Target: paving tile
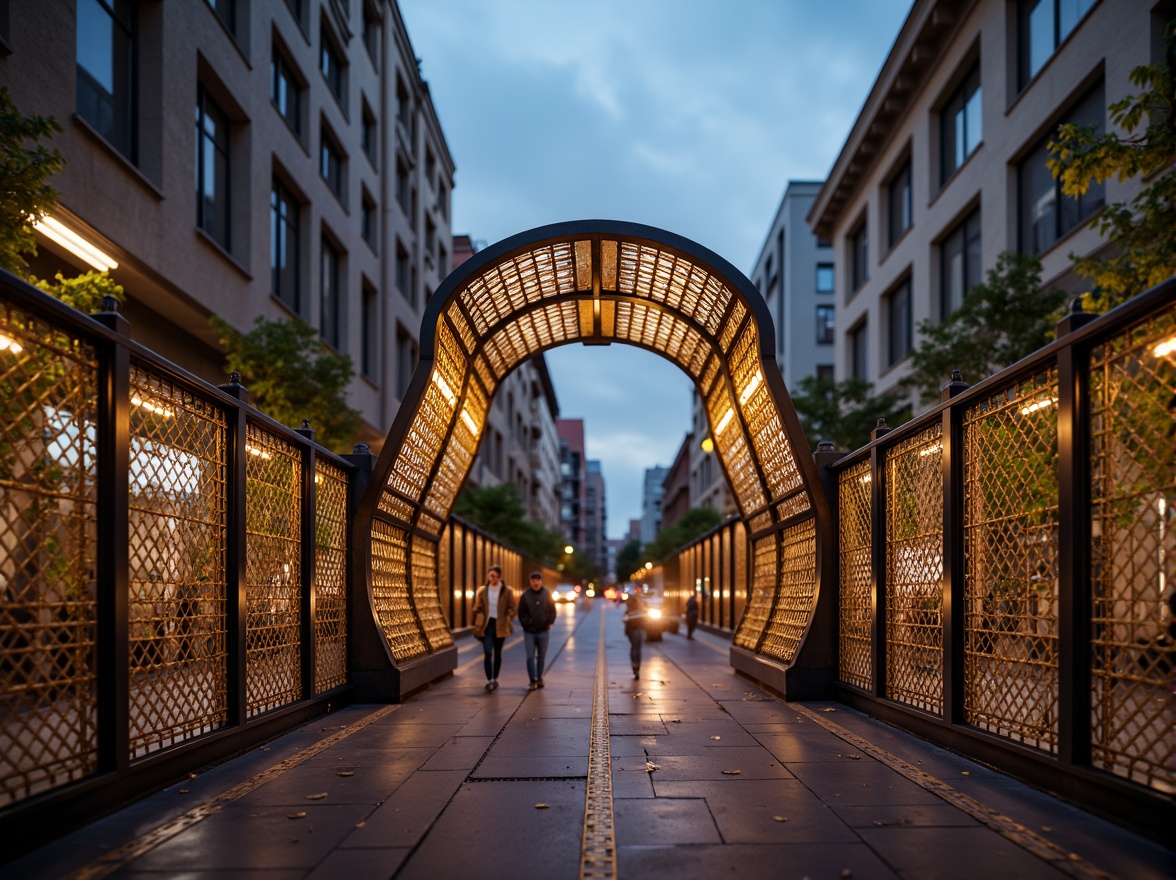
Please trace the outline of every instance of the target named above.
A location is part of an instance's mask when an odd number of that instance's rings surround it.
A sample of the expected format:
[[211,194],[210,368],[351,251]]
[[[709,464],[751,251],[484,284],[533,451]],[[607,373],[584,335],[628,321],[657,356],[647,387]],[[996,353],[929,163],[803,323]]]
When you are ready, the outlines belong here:
[[412,847],[420,841],[465,780],[467,771],[422,771],[413,775],[372,813],[366,817],[361,827],[354,827],[340,844],[342,848]]
[[622,759],[621,761],[614,760],[611,773],[613,800],[620,798],[654,798],[655,794],[651,774],[646,771],[644,761]]
[[915,784],[891,769],[872,760],[861,761],[788,764],[788,769],[830,806],[888,804],[932,804],[943,803],[939,797]]
[[[694,755],[651,754],[648,759],[660,767],[655,773],[655,783],[662,781],[702,780],[731,781],[742,779],[789,779],[793,776],[764,749],[758,747],[709,750],[706,754]],[[738,774],[722,772],[730,770],[740,770]]]
[[776,734],[757,734],[753,737],[775,757],[783,763],[805,763],[814,762],[863,760],[866,756],[856,748],[844,740],[821,729],[815,730],[807,729],[801,736],[796,733]]
[[985,827],[964,828],[887,827],[859,830],[862,840],[908,880],[936,880],[948,876],[955,880],[991,880],[998,877],[1035,878],[1061,878],[1066,876],[1051,865]]
[[223,880],[291,880],[300,880],[306,876],[305,869],[288,869],[262,870],[244,869],[240,870],[224,869],[216,869],[207,871],[170,869],[158,871],[142,871],[134,870],[132,865],[106,875],[114,880],[153,880],[157,878],[169,880]]
[[670,736],[668,741],[676,741],[680,739],[695,739],[705,746],[712,748],[757,747],[761,744],[738,724],[728,717],[700,720],[696,720],[692,713],[688,720],[684,718],[680,723],[667,725]]
[[878,804],[866,806],[835,806],[831,808],[848,826],[856,828],[899,826],[927,827],[972,826],[980,824],[966,812],[950,804],[942,802],[938,804],[910,804],[906,805]]
[[471,774],[471,778],[488,779],[534,779],[552,777],[587,777],[588,755],[555,757],[542,754],[536,754],[530,756],[486,757],[475,771]]
[[654,788],[658,798],[691,796],[704,798],[726,844],[754,843],[758,844],[859,842],[859,838],[832,810],[797,780],[738,780],[726,782],[678,782],[658,780],[655,772]]
[[[413,748],[349,751],[329,750],[299,766],[295,772],[284,773],[241,798],[238,803],[248,805],[295,805],[307,803],[307,795],[328,792],[325,803],[359,803],[378,804],[405,781],[436,752],[435,748]],[[342,772],[353,773],[348,777],[338,776]]]
[[667,734],[667,727],[659,715],[613,715],[610,706],[609,729],[611,734],[626,736]]
[[734,719],[742,724],[749,723],[786,723],[801,720],[799,714],[779,701],[743,700],[722,700],[720,704]]
[[646,845],[703,844],[720,842],[719,833],[705,800],[698,798],[675,798],[663,797],[630,799],[618,798],[614,795],[614,815],[616,843],[618,847],[637,844]]
[[472,770],[482,758],[493,741],[494,737],[472,737],[467,736],[452,738],[419,768],[424,771],[447,770]]
[[306,880],[337,880],[344,877],[348,880],[387,880],[395,873],[411,851],[407,848],[377,848],[336,849],[308,876]]
[[734,878],[738,880],[779,880],[783,878],[836,878],[848,876],[856,880],[895,880],[899,875],[892,871],[865,844],[817,844],[653,846],[632,845],[618,848],[618,877],[622,880],[636,880],[640,878]]
[[[397,873],[397,880],[436,880],[440,878],[476,878],[480,880],[519,880],[523,877],[578,877],[585,789],[583,780],[554,783],[534,782],[485,782],[464,784],[418,848]],[[535,803],[546,803],[548,808],[536,809]]]
[[639,756],[644,756],[646,747],[657,744],[658,738],[651,735],[639,735],[627,736],[613,734],[610,729],[610,753],[615,762],[618,757]]
[[[438,723],[399,723],[394,722],[386,724],[373,724],[347,737],[345,741],[347,749],[378,748],[440,747],[461,729],[462,724],[450,722]],[[395,718],[399,713],[392,713],[391,718]]]

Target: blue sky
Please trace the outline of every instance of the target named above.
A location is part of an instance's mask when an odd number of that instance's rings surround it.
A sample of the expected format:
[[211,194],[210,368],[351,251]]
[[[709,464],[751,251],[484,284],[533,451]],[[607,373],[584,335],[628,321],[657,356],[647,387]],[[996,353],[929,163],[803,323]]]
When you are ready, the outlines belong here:
[[[693,239],[750,272],[789,179],[822,179],[830,168],[910,8],[908,0],[594,0],[400,0],[401,11],[457,169],[453,197],[453,229],[486,244],[543,224],[580,219],[615,219],[650,224]],[[671,462],[690,425],[690,380],[669,361],[625,345],[593,349],[574,344],[547,353],[562,416],[585,418],[589,458],[601,459],[605,478],[609,537],[619,537],[640,513],[643,469]]]

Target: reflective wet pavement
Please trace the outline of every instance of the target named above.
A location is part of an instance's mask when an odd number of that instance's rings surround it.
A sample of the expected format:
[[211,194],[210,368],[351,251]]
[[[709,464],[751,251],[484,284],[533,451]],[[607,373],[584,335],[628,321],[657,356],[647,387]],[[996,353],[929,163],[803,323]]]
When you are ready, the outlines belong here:
[[[704,633],[646,644],[640,681],[632,681],[619,610],[601,602],[573,612],[565,605],[553,633],[545,688],[529,693],[520,635],[508,638],[500,689],[486,693],[479,644],[462,638],[458,673],[399,706],[351,706],[155,795],[0,869],[0,878],[35,877],[450,878],[699,877],[831,878],[1172,877],[1174,852],[980,765],[939,749],[835,703],[785,703],[732,672],[725,639]],[[608,754],[590,748],[597,674],[606,677]],[[599,807],[611,784],[611,821]],[[598,806],[588,812],[591,833],[585,837],[586,797]]]

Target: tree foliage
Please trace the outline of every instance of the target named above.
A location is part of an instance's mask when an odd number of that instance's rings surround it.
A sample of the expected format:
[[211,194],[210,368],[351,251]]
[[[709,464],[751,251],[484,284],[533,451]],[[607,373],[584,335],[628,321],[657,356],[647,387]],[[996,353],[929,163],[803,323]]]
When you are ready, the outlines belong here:
[[82,275],[72,278],[65,278],[61,273],[57,273],[54,282],[30,277],[30,283],[83,313],[90,314],[102,310],[104,297],[111,296],[120,304],[126,299],[123,287],[105,272],[90,271]]
[[350,357],[333,353],[325,346],[311,327],[301,320],[269,320],[259,315],[251,332],[242,334],[218,316],[211,319],[226,353],[226,370],[239,372],[253,404],[272,418],[290,427],[300,427],[303,419],[309,419],[319,443],[336,451],[350,451],[360,425],[360,413],[346,404],[346,387],[355,373]]
[[839,382],[810,376],[802,380],[792,400],[806,437],[814,451],[820,441],[832,441],[839,450],[851,451],[869,442],[871,431],[876,427],[878,418],[884,418],[892,428],[910,419],[910,411],[903,392],[888,392],[878,395],[873,394],[871,383],[861,378],[851,378]]
[[1062,290],[1040,290],[1041,265],[1037,258],[1012,252],[1003,252],[998,257],[996,266],[988,272],[985,281],[972,287],[965,297],[963,305],[939,325],[923,320],[917,329],[922,339],[911,355],[912,370],[904,384],[918,391],[922,402],[938,402],[941,387],[949,381],[952,370],[960,370],[966,383],[974,384],[1037,350],[1052,339],[1058,311],[1068,295]]
[[719,524],[723,518],[719,512],[710,507],[699,507],[690,509],[672,525],[660,531],[654,541],[644,548],[642,555],[648,561],[658,561]]
[[634,539],[625,543],[618,552],[616,563],[618,581],[626,581],[632,573],[636,571],[642,560],[642,543],[638,540]]
[[[1092,126],[1063,125],[1049,147],[1053,155],[1047,164],[1055,177],[1061,179],[1063,192],[1070,197],[1084,194],[1092,184],[1115,178],[1122,182],[1134,177],[1154,178],[1131,202],[1110,204],[1093,219],[1093,225],[1113,246],[1108,256],[1073,257],[1075,271],[1094,282],[1096,296],[1087,298],[1086,309],[1102,312],[1176,274],[1176,106],[1173,71],[1167,63],[1135,67],[1129,81],[1142,92],[1127,96],[1107,107],[1111,123],[1123,133],[1099,132]],[[1176,20],[1165,28],[1169,45],[1176,36]]]
[[527,519],[524,507],[517,488],[513,483],[503,483],[493,486],[464,488],[456,500],[453,512],[475,524],[503,542],[511,545],[533,560],[550,563],[560,558],[565,541],[559,533],[541,524]]
[[36,253],[35,235],[30,224],[32,219],[40,219],[56,205],[57,193],[46,181],[65,165],[61,153],[40,143],[62,129],[52,117],[22,115],[13,102],[7,88],[0,86],[0,184],[4,188],[0,197],[0,267],[21,275],[28,267],[23,255]]

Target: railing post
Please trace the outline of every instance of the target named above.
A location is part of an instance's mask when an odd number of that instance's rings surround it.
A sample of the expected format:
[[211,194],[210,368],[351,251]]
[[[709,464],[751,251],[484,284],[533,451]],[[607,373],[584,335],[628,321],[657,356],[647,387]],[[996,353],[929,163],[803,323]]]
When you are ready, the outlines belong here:
[[[961,407],[949,406],[942,411],[942,440],[943,518],[942,529],[943,565],[942,604],[944,689],[943,698],[944,719],[951,724],[963,723],[965,687],[964,671],[965,637],[964,625],[965,595],[965,569],[963,548],[964,496],[964,451]],[[953,370],[950,382],[941,388],[942,401],[947,402],[970,387],[964,380],[959,370]]]
[[[1091,615],[1092,611],[1090,553],[1091,541],[1089,399],[1089,355],[1068,344],[1058,351],[1058,567],[1059,589],[1058,626],[1058,658],[1059,704],[1058,757],[1063,766],[1090,764],[1091,740]],[[1057,330],[1059,338],[1097,317],[1081,311],[1079,300],[1075,300],[1070,313],[1060,321]]]
[[[884,481],[884,456],[877,445],[870,452],[871,496],[871,561],[872,583],[871,594],[872,638],[873,645],[871,678],[873,683],[872,694],[876,697],[884,696],[886,689],[886,631],[886,542],[887,538]],[[876,427],[871,433],[871,440],[879,439],[891,430],[886,424],[885,420],[880,418]]]
[[248,391],[240,382],[240,374],[234,370],[228,383],[220,389],[240,403],[227,412],[227,432],[226,519],[227,535],[226,558],[226,646],[228,670],[227,689],[227,725],[231,727],[243,725],[247,718],[247,517],[246,513],[247,495],[247,416],[245,408],[249,400]]
[[312,698],[315,692],[316,660],[317,650],[315,620],[317,605],[315,591],[317,555],[316,465],[315,432],[305,418],[301,427],[295,431],[307,440],[302,451],[302,500],[300,542],[301,597],[301,667],[302,695],[304,699]]
[[100,772],[124,770],[130,762],[129,553],[129,458],[130,352],[120,340],[129,334],[129,322],[117,312],[117,300],[106,296],[102,310],[93,317],[121,338],[98,347],[101,351],[99,380],[97,514],[97,645],[98,767]]

